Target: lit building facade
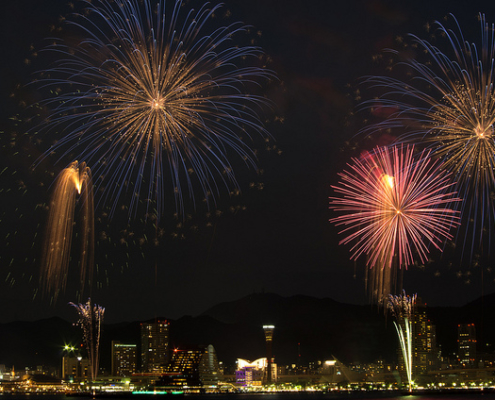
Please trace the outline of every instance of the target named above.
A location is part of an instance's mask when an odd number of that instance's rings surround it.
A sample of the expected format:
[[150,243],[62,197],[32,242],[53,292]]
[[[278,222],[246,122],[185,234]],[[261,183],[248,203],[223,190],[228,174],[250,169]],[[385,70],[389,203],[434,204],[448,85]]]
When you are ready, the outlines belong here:
[[214,347],[211,345],[208,346],[182,350],[174,349],[170,363],[163,369],[161,378],[157,385],[158,386],[178,388],[199,388],[216,387],[222,376]]
[[[411,340],[412,380],[417,382],[421,376],[425,376],[429,372],[439,367],[439,355],[436,337],[436,326],[428,319],[426,305],[418,298],[416,301],[411,318]],[[399,373],[402,381],[407,381],[407,377],[403,353],[400,346],[397,351],[399,360],[398,367]],[[404,332],[406,332],[405,320],[403,317],[399,317],[396,323],[400,324]]]
[[169,357],[169,323],[165,320],[149,323],[141,323],[141,372],[155,372],[168,363]]
[[112,359],[111,372],[113,376],[130,376],[137,371],[137,346],[134,344],[122,344],[117,341],[112,341]]
[[207,346],[206,350],[201,359],[200,364],[200,379],[203,386],[217,386],[218,382],[222,379],[223,375],[221,369],[214,347],[211,344]]
[[237,369],[235,373],[236,377],[236,383],[243,386],[261,386],[266,378],[267,377],[269,365],[271,369],[270,382],[277,382],[277,365],[273,362],[269,364],[267,358],[260,358],[251,362],[244,359],[237,359]]
[[458,324],[458,362],[465,366],[471,366],[475,365],[476,361],[476,330],[474,324]]
[[422,303],[420,299],[418,299],[416,305],[413,319],[412,330],[413,358],[413,376],[417,377],[424,374],[434,369],[438,366],[438,351],[436,337],[436,328],[427,317],[426,304]]
[[250,386],[248,387],[257,386],[261,386],[263,382],[264,370],[257,369],[257,368],[249,366],[235,372],[236,380],[236,384],[244,386]]
[[265,336],[267,356],[267,367],[265,370],[265,381],[268,383],[272,382],[272,373],[269,373],[273,370],[272,365],[273,361],[272,354],[272,347],[273,337],[275,326],[273,325],[263,325],[263,328]]
[[75,380],[90,379],[91,377],[90,364],[88,359],[86,358],[71,356],[64,356],[62,360],[62,379],[67,380]]

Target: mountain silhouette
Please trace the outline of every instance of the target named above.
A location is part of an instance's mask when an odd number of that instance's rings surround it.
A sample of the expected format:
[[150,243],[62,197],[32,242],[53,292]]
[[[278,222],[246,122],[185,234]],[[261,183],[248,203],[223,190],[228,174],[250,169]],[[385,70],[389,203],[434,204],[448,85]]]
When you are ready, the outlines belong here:
[[[212,344],[215,348],[219,359],[227,366],[234,366],[236,358],[254,359],[266,356],[266,349],[263,325],[275,325],[273,345],[273,354],[277,363],[283,365],[299,363],[305,366],[309,361],[326,360],[336,358],[344,363],[360,362],[367,363],[380,359],[392,362],[396,361],[398,343],[391,317],[386,315],[383,310],[371,305],[353,305],[340,303],[329,298],[322,299],[300,295],[285,297],[271,293],[261,293],[246,296],[235,301],[221,303],[196,316],[186,316],[170,321],[170,348],[181,348]],[[82,329],[62,319],[56,317],[32,322],[19,321],[0,324],[0,363],[18,368],[28,367],[33,368],[39,365],[60,367],[64,344],[82,345]],[[457,324],[462,323],[472,323],[476,324],[479,352],[493,352],[493,346],[487,339],[495,335],[495,294],[490,294],[461,307],[434,307],[426,309],[428,317],[437,327],[437,342],[445,356],[457,351]],[[140,345],[140,321],[103,325],[100,350],[102,368],[109,371],[111,363],[111,340]]]

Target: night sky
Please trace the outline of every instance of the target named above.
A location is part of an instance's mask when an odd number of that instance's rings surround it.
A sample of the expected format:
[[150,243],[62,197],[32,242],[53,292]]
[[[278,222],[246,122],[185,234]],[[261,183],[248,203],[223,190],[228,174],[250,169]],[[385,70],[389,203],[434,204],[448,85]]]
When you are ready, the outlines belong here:
[[[479,35],[478,12],[485,13],[488,22],[495,22],[495,5],[490,1],[455,2],[449,1],[390,1],[372,0],[352,1],[313,0],[307,1],[227,0],[223,9],[231,18],[253,26],[251,35],[270,59],[269,68],[277,73],[279,81],[266,86],[266,94],[274,104],[274,112],[267,114],[267,128],[275,139],[269,143],[255,139],[251,147],[257,149],[260,171],[249,170],[240,165],[237,171],[241,195],[219,197],[217,208],[208,211],[201,205],[189,209],[184,221],[173,216],[173,205],[163,217],[157,231],[141,212],[130,220],[124,206],[111,217],[103,206],[96,210],[96,281],[91,294],[93,300],[106,308],[106,322],[141,320],[162,316],[174,319],[184,315],[197,315],[217,303],[235,300],[252,293],[271,292],[286,296],[301,294],[356,304],[366,304],[364,259],[349,261],[349,247],[339,246],[338,229],[327,221],[334,216],[328,208],[328,197],[334,195],[330,185],[337,183],[338,174],[352,158],[388,138],[375,138],[375,142],[355,136],[364,123],[367,113],[355,112],[360,102],[372,96],[359,82],[364,75],[385,73],[386,58],[381,56],[384,48],[396,48],[409,32],[428,39],[427,24],[452,12],[458,19],[468,41],[478,41]],[[66,303],[77,302],[77,269],[72,266],[66,291],[54,305],[38,291],[40,246],[47,214],[46,208],[53,179],[70,160],[57,162],[57,156],[50,157],[33,171],[31,165],[49,146],[51,138],[36,137],[29,132],[36,111],[28,107],[40,97],[35,86],[29,85],[38,69],[45,67],[41,51],[50,36],[63,36],[67,30],[60,16],[70,16],[71,4],[60,0],[7,0],[0,3],[0,24],[2,44],[0,91],[1,106],[0,211],[0,322],[41,319],[55,315],[74,321],[76,314]],[[404,273],[404,286],[408,293],[415,292],[430,306],[460,306],[481,296],[495,291],[495,274],[490,270],[494,256],[485,248],[473,261],[460,265],[457,256],[431,251],[431,261],[424,266],[412,266]]]

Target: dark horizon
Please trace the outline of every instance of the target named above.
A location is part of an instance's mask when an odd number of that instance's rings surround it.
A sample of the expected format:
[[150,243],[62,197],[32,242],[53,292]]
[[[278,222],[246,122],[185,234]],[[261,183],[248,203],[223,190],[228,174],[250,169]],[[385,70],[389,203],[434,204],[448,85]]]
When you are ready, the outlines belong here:
[[[341,302],[330,297],[316,297],[304,294],[296,294],[284,296],[273,292],[262,292],[254,292],[237,298],[226,300],[206,306],[201,310],[195,313],[185,313],[180,315],[160,314],[153,314],[140,310],[134,314],[126,314],[124,310],[105,308],[104,325],[118,325],[131,323],[148,322],[162,320],[174,321],[191,318],[200,318],[205,315],[209,315],[212,310],[221,309],[229,309],[229,307],[236,304],[249,303],[251,298],[266,298],[279,297],[284,302],[296,301],[298,299],[305,299],[309,301],[324,302],[329,301],[343,307],[354,306],[367,308],[371,314],[384,315],[383,308],[372,302],[362,303],[361,304]],[[10,320],[6,320],[0,321],[0,324],[8,324],[20,322],[36,322],[58,318],[71,323],[75,323],[78,317],[72,306],[68,304],[66,308],[53,309],[52,313],[47,312],[47,307],[42,303],[37,306],[38,303],[33,303],[33,308],[30,313],[31,317],[23,319],[14,318]],[[450,312],[453,310],[459,310],[478,309],[482,314],[484,309],[491,310],[495,304],[495,293],[485,294],[473,300],[461,305],[432,305],[424,300],[421,296],[418,296],[418,303],[426,305],[426,310],[433,310],[435,315],[441,314],[443,310]],[[264,319],[260,316],[260,323],[270,323],[274,319],[270,317]],[[249,310],[250,314],[255,311]],[[459,321],[464,320],[463,316]],[[135,318],[130,316],[135,314]]]
[[[373,307],[341,304],[328,300],[303,297],[282,298],[268,293],[248,296],[230,304],[219,304],[198,317],[185,316],[175,320],[170,320],[170,347],[183,349],[194,348],[200,345],[212,344],[223,361],[233,363],[236,358],[254,359],[264,356],[265,348],[263,325],[270,324],[275,326],[273,348],[277,361],[283,365],[294,363],[297,359],[304,363],[311,361],[336,358],[345,364],[356,362],[371,363],[379,359],[391,362],[396,360],[398,343],[392,317]],[[0,335],[5,361],[9,365],[15,361],[15,365],[40,365],[42,357],[55,362],[62,355],[64,345],[79,346],[82,332],[80,328],[58,317],[26,323],[21,321],[2,324]],[[435,338],[443,357],[450,357],[457,352],[457,324],[475,324],[479,354],[493,354],[493,344],[489,339],[495,331],[495,323],[489,316],[495,308],[495,297],[491,296],[482,307],[476,304],[460,309],[445,309],[425,308],[428,321],[435,326]],[[104,364],[109,362],[110,347],[113,340],[131,344],[139,344],[140,327],[141,320],[122,323],[104,323],[100,348]],[[23,336],[25,344],[22,349],[12,345],[12,335]]]

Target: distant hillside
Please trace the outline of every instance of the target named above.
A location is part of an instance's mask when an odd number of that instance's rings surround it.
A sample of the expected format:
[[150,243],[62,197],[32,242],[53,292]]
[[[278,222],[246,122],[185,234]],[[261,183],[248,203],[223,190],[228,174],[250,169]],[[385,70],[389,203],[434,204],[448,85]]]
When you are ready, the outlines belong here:
[[[346,364],[355,361],[371,362],[380,358],[391,361],[396,359],[397,340],[391,317],[386,317],[382,311],[372,306],[359,306],[339,303],[329,298],[319,299],[307,296],[284,297],[270,293],[250,295],[235,301],[218,304],[196,317],[187,316],[171,321],[170,339],[172,348],[213,344],[220,360],[231,366],[237,358],[255,359],[265,355],[265,344],[262,324],[275,324],[273,353],[278,363],[282,364],[330,359],[333,355]],[[64,343],[81,344],[81,329],[59,318],[52,318],[33,322],[16,322],[0,324],[0,363],[18,368],[26,366],[34,367],[38,365],[60,366],[62,350]],[[428,317],[437,327],[437,341],[442,347],[443,355],[456,351],[457,323],[475,323],[478,335],[479,350],[493,352],[493,343],[489,341],[495,336],[495,295],[489,295],[460,308],[427,308]],[[140,321],[115,324],[104,324],[101,342],[101,367],[110,369],[111,340],[140,345]]]
[[61,359],[64,344],[74,343],[80,343],[82,335],[80,330],[67,321],[55,317],[32,322],[15,322],[0,324],[0,363],[18,369],[26,366],[33,367],[40,365],[57,366],[61,365]]
[[443,354],[449,355],[457,350],[457,325],[463,323],[474,323],[476,328],[478,347],[478,352],[495,353],[495,294],[488,294],[462,307],[435,307],[427,308],[427,314],[431,321],[437,325],[437,331],[438,343],[442,345]]
[[273,352],[279,363],[296,362],[299,354],[302,362],[321,359],[331,359],[332,355],[344,362],[361,361],[371,361],[381,358],[395,358],[395,333],[391,321],[387,322],[382,310],[369,306],[358,306],[339,303],[329,298],[319,299],[307,296],[284,297],[274,294],[253,294],[236,301],[219,304],[204,312],[202,316],[209,316],[232,326],[243,326],[252,337],[244,346],[242,332],[237,342],[228,348],[222,342],[215,346],[220,354],[234,349],[239,356],[251,359],[265,355],[265,349],[262,325],[267,324],[275,325]]

